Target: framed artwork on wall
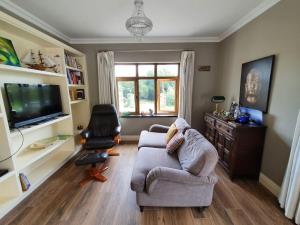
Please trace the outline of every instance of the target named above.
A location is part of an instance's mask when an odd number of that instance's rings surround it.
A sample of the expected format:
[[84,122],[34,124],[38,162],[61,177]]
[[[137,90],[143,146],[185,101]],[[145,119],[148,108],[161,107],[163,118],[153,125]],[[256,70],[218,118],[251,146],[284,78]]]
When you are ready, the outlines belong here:
[[20,62],[13,45],[11,40],[1,37],[0,38],[0,64],[2,64],[14,66],[19,66],[20,68]]
[[268,111],[268,107],[270,90],[271,82],[272,78],[273,66],[275,58],[275,54],[270,56],[266,57],[249,62],[242,64],[242,69],[240,91],[240,104],[241,106],[254,109],[259,110],[265,113]]

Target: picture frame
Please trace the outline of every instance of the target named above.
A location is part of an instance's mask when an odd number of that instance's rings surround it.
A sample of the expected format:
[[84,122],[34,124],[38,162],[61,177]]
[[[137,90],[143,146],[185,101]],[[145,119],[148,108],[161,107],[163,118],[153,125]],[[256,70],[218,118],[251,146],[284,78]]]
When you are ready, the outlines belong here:
[[274,63],[275,59],[275,55],[271,55],[263,58],[248,62],[242,64],[241,78],[240,89],[240,98],[239,102],[241,106],[262,111],[262,112],[267,113],[268,109],[272,76]]
[[85,98],[85,90],[83,89],[77,89],[76,92],[76,99],[80,100],[84,100]]
[[3,64],[12,66],[16,66],[20,67],[21,66],[20,61],[14,48],[12,41],[8,39],[1,37],[0,38],[0,64]]

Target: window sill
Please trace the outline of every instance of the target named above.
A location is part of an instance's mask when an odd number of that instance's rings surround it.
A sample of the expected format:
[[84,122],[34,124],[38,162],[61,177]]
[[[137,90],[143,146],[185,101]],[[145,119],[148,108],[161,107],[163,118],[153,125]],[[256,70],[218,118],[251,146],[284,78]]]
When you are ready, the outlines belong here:
[[156,118],[171,117],[177,117],[177,115],[168,115],[158,114],[156,115],[151,115],[153,116],[149,115],[121,115],[120,118]]

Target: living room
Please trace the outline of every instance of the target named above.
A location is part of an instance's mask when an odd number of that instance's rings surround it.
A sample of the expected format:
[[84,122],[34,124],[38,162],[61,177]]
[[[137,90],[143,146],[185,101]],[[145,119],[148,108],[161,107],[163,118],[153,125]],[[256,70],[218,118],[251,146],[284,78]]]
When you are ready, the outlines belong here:
[[231,0],[225,3],[219,0],[207,1],[149,1],[133,0],[93,1],[87,2],[66,0],[38,1],[2,0],[0,4],[0,172],[0,224],[104,224],[216,224],[300,224],[299,205],[299,186],[300,117],[299,112],[300,60],[300,2],[296,0]]

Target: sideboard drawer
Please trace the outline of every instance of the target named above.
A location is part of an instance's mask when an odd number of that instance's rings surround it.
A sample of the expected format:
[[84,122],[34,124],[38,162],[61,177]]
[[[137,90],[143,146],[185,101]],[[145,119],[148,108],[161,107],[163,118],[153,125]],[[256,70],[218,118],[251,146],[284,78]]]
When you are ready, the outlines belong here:
[[216,128],[220,131],[228,135],[234,136],[234,128],[231,127],[226,124],[219,121],[216,121]]
[[215,126],[215,119],[211,117],[206,115],[204,118],[207,123],[212,126]]

